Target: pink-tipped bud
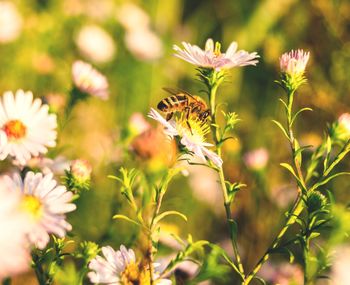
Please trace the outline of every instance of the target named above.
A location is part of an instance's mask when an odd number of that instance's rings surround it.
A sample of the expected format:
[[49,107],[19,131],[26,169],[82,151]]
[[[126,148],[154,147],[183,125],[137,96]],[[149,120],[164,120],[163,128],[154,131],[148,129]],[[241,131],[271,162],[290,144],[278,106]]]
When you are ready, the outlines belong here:
[[293,50],[287,53],[284,53],[280,58],[280,68],[282,73],[285,73],[292,77],[296,76],[301,75],[304,73],[310,54],[309,52],[305,52],[301,49],[297,49],[299,50]]
[[92,169],[92,168],[89,162],[85,160],[81,159],[78,159],[73,161],[70,168],[72,173],[73,177],[79,181],[83,182],[89,180],[90,180]]

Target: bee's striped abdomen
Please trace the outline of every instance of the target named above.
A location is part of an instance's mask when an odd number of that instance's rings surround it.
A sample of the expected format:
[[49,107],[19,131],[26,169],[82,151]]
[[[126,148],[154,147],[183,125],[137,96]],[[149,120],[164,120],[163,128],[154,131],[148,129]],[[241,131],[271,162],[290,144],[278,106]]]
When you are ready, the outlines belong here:
[[158,103],[157,107],[160,111],[165,112],[172,112],[177,110],[183,106],[186,105],[187,101],[187,97],[183,95],[173,95],[166,98],[165,98]]

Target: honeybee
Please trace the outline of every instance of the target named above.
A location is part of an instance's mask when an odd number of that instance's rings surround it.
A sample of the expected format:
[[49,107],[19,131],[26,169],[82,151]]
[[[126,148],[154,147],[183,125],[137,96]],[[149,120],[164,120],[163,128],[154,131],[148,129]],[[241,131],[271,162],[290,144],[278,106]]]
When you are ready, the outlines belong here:
[[210,111],[205,101],[201,97],[192,95],[185,91],[172,89],[173,88],[162,88],[166,91],[172,95],[160,101],[157,106],[158,109],[166,114],[166,120],[170,120],[173,116],[175,112],[180,112],[180,113],[184,112],[187,120],[192,116],[198,119],[204,123],[210,114]]

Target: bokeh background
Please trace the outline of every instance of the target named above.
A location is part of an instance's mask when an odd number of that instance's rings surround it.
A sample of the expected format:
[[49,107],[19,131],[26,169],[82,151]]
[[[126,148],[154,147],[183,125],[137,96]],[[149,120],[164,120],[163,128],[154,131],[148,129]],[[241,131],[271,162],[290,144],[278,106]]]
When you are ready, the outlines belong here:
[[[219,100],[226,103],[224,109],[237,112],[241,119],[236,131],[236,139],[225,146],[224,164],[227,177],[232,181],[240,181],[248,186],[238,194],[233,210],[239,229],[239,244],[246,267],[251,268],[266,249],[281,226],[285,213],[296,194],[295,184],[278,163],[290,160],[288,144],[270,120],[284,118],[278,99],[283,93],[273,81],[278,78],[278,61],[281,54],[292,49],[302,48],[312,53],[307,69],[308,84],[301,87],[295,105],[312,107],[314,112],[302,114],[302,119],[296,126],[296,133],[303,145],[319,145],[328,125],[342,113],[350,110],[350,2],[346,0],[258,0],[242,1],[220,0],[216,1],[176,0],[121,1],[117,0],[0,0],[0,91],[23,89],[32,91],[49,102],[53,111],[60,115],[59,146],[50,156],[61,156],[67,159],[83,158],[89,160],[93,167],[92,190],[83,194],[78,203],[78,210],[70,215],[75,240],[90,240],[116,247],[122,243],[135,246],[137,230],[128,223],[112,221],[113,214],[129,212],[119,192],[119,185],[106,175],[118,173],[119,166],[153,168],[129,150],[136,131],[140,114],[144,115],[166,95],[162,87],[179,87],[197,95],[202,86],[194,78],[196,72],[193,66],[173,57],[172,45],[185,41],[203,46],[207,37],[220,41],[225,50],[232,41],[237,41],[240,49],[258,52],[261,57],[257,67],[236,68],[230,72],[229,81],[220,88]],[[202,167],[191,167],[189,177],[178,177],[172,184],[162,207],[180,210],[190,218],[187,224],[175,219],[163,226],[185,238],[190,232],[195,239],[207,239],[230,250],[220,191],[215,182],[215,174]],[[90,62],[107,77],[110,84],[110,98],[106,102],[92,97],[76,106],[68,122],[63,119],[63,109],[72,85],[71,64],[78,59]],[[343,178],[328,186],[334,193],[339,209],[338,232],[327,235],[327,243],[330,249],[347,242],[343,234],[350,226],[346,210],[349,194],[350,180]],[[297,276],[289,283],[283,283],[274,277],[296,275],[300,268],[285,265],[289,258],[277,255],[274,261],[267,265],[262,272],[269,281],[284,284],[300,284]],[[229,272],[212,280],[212,284],[232,284],[232,277]],[[30,274],[18,279],[17,284],[30,284]],[[258,162],[246,155],[259,148]],[[347,162],[343,167],[349,169]]]

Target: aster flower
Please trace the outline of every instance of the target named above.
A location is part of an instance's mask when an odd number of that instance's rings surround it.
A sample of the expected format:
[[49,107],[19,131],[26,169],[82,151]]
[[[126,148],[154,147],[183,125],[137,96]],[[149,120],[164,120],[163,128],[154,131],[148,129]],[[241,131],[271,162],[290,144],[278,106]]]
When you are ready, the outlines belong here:
[[22,212],[25,213],[29,220],[28,223],[28,230],[27,234],[30,242],[36,245],[38,248],[43,249],[49,241],[49,234],[55,234],[60,237],[64,237],[67,231],[71,230],[71,226],[65,219],[65,213],[75,210],[76,206],[70,202],[74,193],[67,192],[66,187],[57,185],[52,173],[45,175],[39,173],[27,172],[23,182],[19,174],[15,174],[11,177],[5,175],[4,180],[8,187],[14,191],[18,191],[22,197],[21,206]]
[[0,102],[0,160],[4,160],[9,155],[13,157],[23,166],[32,157],[47,152],[47,147],[54,147],[56,144],[56,129],[57,125],[56,116],[48,113],[49,109],[48,105],[43,105],[40,99],[33,99],[33,93],[18,90],[15,95],[11,91],[5,92]]
[[95,69],[89,64],[85,62],[79,60],[74,62],[72,66],[72,73],[73,81],[76,87],[81,91],[100,98],[104,100],[108,99],[109,96],[108,91],[109,86],[106,77],[99,72]]
[[[97,256],[89,263],[89,269],[93,270],[87,274],[91,282],[95,284],[126,285],[138,284],[143,285],[151,284],[149,270],[136,261],[136,257],[134,251],[131,249],[127,249],[124,245],[120,245],[120,250],[116,251],[109,246],[105,247],[102,247],[102,252],[103,256]],[[165,279],[159,279],[159,274],[155,273],[153,274],[154,284],[161,285],[171,285],[172,281]]]
[[250,53],[246,51],[242,50],[237,51],[238,46],[236,42],[232,42],[226,52],[227,53],[221,53],[220,48],[220,43],[216,42],[215,47],[212,39],[207,39],[204,50],[197,46],[184,42],[182,43],[183,49],[176,45],[172,48],[176,51],[175,56],[184,60],[199,67],[206,68],[210,68],[218,70],[223,69],[228,69],[239,66],[256,65],[258,62],[257,58],[259,57],[256,52]]
[[309,59],[310,54],[309,52],[305,52],[301,49],[295,51],[293,50],[289,52],[283,54],[280,59],[280,67],[282,74],[282,82],[283,86],[290,90],[295,90],[302,84],[307,81],[304,75],[306,65]]
[[27,221],[28,223],[26,216],[19,211],[21,198],[19,194],[8,188],[6,184],[0,181],[0,229],[1,227],[0,236],[0,283],[3,278],[11,276],[29,269],[30,261],[30,252],[26,237]]
[[[221,167],[222,163],[222,159],[215,153],[206,147],[214,146],[212,144],[205,142],[205,136],[209,131],[209,127],[201,122],[195,119],[191,118],[188,120],[181,117],[178,119],[168,121],[164,118],[155,110],[152,108],[148,115],[150,118],[154,119],[164,126],[164,132],[171,138],[177,137],[177,136],[181,138],[180,142],[184,146],[191,152],[192,152],[204,161],[206,161],[206,157],[213,162],[216,166]],[[190,124],[191,128],[190,130],[187,124]]]

